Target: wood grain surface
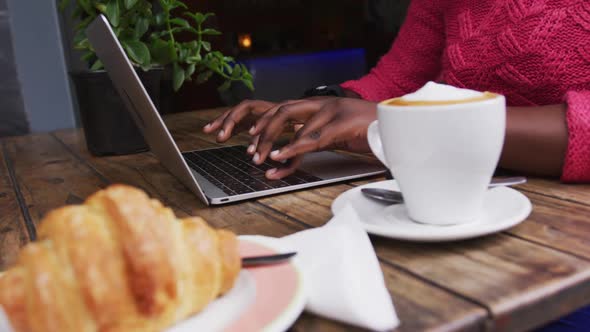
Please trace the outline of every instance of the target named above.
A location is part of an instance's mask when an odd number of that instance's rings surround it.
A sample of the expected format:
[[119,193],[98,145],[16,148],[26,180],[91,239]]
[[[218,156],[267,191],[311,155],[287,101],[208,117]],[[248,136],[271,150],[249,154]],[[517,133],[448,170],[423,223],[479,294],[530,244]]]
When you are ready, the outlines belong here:
[[[505,232],[481,238],[450,243],[432,244],[411,243],[376,237],[371,238],[381,263],[387,286],[402,322],[397,331],[526,331],[539,326],[590,303],[590,186],[561,184],[555,179],[534,179],[517,188],[532,200],[534,210],[525,222]],[[278,237],[325,224],[332,216],[330,209],[333,199],[346,190],[368,182],[382,180],[378,178],[338,184],[218,207],[209,207],[202,203],[165,169],[151,153],[99,158],[88,154],[82,132],[78,130],[65,130],[47,134],[9,138],[1,141],[0,158],[0,269],[6,269],[15,258],[20,247],[35,237],[35,226],[49,210],[63,205],[80,203],[93,192],[113,183],[125,183],[139,187],[172,208],[178,216],[200,215],[215,227],[227,228],[240,234],[259,234]],[[215,137],[202,134],[201,128],[223,110],[218,109],[171,115],[164,120],[182,151],[218,146]],[[356,331],[353,327],[304,313],[292,327],[292,331]],[[248,144],[249,136],[241,133],[227,144]]]

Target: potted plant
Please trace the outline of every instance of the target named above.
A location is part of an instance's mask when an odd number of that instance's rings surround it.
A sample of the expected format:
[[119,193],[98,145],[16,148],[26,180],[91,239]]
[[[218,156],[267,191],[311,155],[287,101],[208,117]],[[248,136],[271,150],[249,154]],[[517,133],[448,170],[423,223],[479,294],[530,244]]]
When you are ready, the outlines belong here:
[[[207,21],[214,13],[191,13],[182,1],[176,0],[75,0],[72,16],[80,22],[75,28],[74,47],[82,52],[82,60],[88,64],[88,71],[71,73],[75,84],[82,121],[89,150],[96,155],[122,154],[144,151],[147,147],[139,131],[128,114],[88,40],[85,33],[87,26],[100,14],[105,15],[129,58],[136,68],[143,83],[155,104],[158,108],[161,82],[163,75],[169,77],[174,91],[178,91],[186,81],[196,80],[197,83],[203,83],[215,75],[219,76],[223,82],[219,87],[220,91],[226,90],[235,82],[240,82],[253,91],[252,77],[245,66],[218,51],[213,50],[209,38],[221,34],[218,30],[206,26]],[[62,0],[60,6],[62,10],[69,5],[70,0]]]

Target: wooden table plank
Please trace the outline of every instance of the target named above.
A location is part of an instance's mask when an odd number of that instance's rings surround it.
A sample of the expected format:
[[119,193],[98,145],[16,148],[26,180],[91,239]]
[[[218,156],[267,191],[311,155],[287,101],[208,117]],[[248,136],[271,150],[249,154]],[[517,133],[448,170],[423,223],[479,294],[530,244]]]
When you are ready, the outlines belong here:
[[169,178],[172,177],[168,172],[164,172],[160,163],[148,153],[108,157],[109,158],[94,157],[86,150],[84,137],[81,131],[63,130],[52,134],[67,147],[69,151],[73,154],[87,166],[94,169],[107,183],[128,183],[128,180],[134,180],[133,185],[147,192],[173,208],[178,215],[183,217],[190,215],[191,207],[201,207],[205,205],[192,195],[184,195],[185,199],[182,201],[182,205],[176,204],[168,199],[165,191],[179,191],[183,193],[189,193],[180,182],[169,182]]
[[496,235],[473,240],[454,243],[425,245],[421,244],[397,243],[393,241],[379,238],[374,241],[377,254],[393,264],[486,306],[492,315],[495,328],[505,331],[522,331],[536,327],[590,303],[590,268],[587,262],[559,252],[505,235]]
[[[487,312],[481,307],[460,298],[451,293],[423,282],[386,263],[381,263],[381,267],[396,308],[401,324],[395,331],[400,332],[431,331],[483,331],[485,328]],[[362,331],[336,322],[328,322],[311,315],[303,315],[292,328],[293,331]]]
[[[398,331],[480,331],[486,329],[509,331],[527,330],[590,302],[590,250],[588,245],[590,232],[590,185],[571,186],[544,179],[532,179],[520,189],[533,201],[534,212],[526,222],[505,233],[473,240],[442,244],[415,244],[374,237],[373,242],[381,261],[387,286],[393,298],[402,323]],[[69,203],[77,203],[96,190],[111,183],[120,182],[138,186],[174,209],[179,216],[202,215],[215,227],[224,227],[241,234],[253,233],[274,236],[282,236],[309,227],[321,226],[331,217],[330,206],[333,199],[352,185],[364,184],[366,180],[286,194],[220,207],[206,207],[180,183],[149,153],[117,157],[95,158],[86,151],[83,137],[79,131],[63,131],[50,135],[38,135],[6,139],[2,142],[9,164],[0,164],[0,209],[12,213],[0,215],[0,268],[15,256],[17,249],[27,241],[26,220],[18,209],[19,197],[13,189],[9,170],[13,170],[16,187],[21,193],[21,201],[32,222],[36,222],[50,209]],[[200,128],[222,111],[221,109],[171,115],[165,119],[182,151],[215,146],[215,137],[203,134]],[[293,326],[293,331],[351,331],[349,326],[305,314]],[[250,142],[247,134],[231,139],[230,144],[244,144]]]
[[527,194],[534,206],[533,210],[528,222],[523,223],[511,229],[508,233],[518,237],[572,254],[590,260],[590,206],[541,195],[532,192]]
[[522,190],[569,201],[579,203],[583,205],[590,205],[590,184],[564,184],[556,180],[530,177],[526,184],[519,186]]
[[4,140],[6,154],[12,161],[17,182],[33,222],[38,223],[46,213],[52,209],[68,204],[80,203],[83,199],[101,188],[105,187],[108,183],[74,156],[56,139],[50,135],[34,135],[9,138]]
[[29,240],[29,234],[21,210],[12,182],[8,166],[2,150],[0,150],[0,243],[0,271],[4,270],[12,264],[15,260],[21,247],[25,245]]

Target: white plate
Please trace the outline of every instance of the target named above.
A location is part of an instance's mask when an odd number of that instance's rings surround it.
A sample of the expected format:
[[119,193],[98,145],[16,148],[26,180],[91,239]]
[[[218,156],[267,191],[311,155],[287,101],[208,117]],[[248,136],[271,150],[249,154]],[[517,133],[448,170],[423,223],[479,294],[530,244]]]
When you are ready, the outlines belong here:
[[364,196],[361,192],[361,188],[379,188],[395,190],[400,190],[394,179],[364,185],[348,190],[337,197],[332,204],[332,212],[336,214],[343,209],[346,204],[351,204],[360,217],[362,225],[368,233],[401,240],[421,242],[438,242],[459,240],[477,237],[499,232],[512,227],[526,219],[532,210],[532,206],[528,198],[516,190],[506,187],[498,187],[487,191],[484,200],[482,218],[474,222],[464,224],[441,226],[416,223],[409,218],[404,204],[390,205],[379,203]]
[[[166,330],[166,332],[220,331],[231,332],[235,331],[244,332],[264,331],[269,332],[281,332],[287,330],[295,321],[303,310],[306,300],[303,275],[295,263],[291,261],[286,263],[267,266],[243,269],[240,273],[233,288],[227,294],[213,302],[202,311]],[[249,256],[270,254],[289,251],[281,247],[277,239],[258,236],[240,236],[240,253],[242,257]],[[11,331],[9,324],[0,305],[0,332]]]
[[[281,332],[287,330],[296,320],[304,309],[306,299],[304,285],[303,275],[292,259],[289,263],[243,269],[232,290],[209,305],[205,310],[167,330],[166,332],[223,331],[247,332],[252,331]],[[256,236],[240,236],[240,253],[242,257],[286,252],[275,238]]]

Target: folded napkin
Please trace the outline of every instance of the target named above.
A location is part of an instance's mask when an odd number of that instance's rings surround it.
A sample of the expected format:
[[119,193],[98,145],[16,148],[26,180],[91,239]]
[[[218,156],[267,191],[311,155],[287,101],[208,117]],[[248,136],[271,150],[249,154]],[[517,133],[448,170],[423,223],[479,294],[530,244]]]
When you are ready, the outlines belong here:
[[12,330],[10,324],[6,315],[1,305],[0,307],[0,332],[12,332]]
[[281,238],[280,242],[298,252],[295,261],[304,273],[308,297],[306,306],[306,310],[321,316],[372,330],[382,331],[394,329],[399,323],[391,298],[385,285],[384,278],[377,257],[367,234],[360,224],[359,217],[351,206],[347,206],[324,226],[303,231]]

